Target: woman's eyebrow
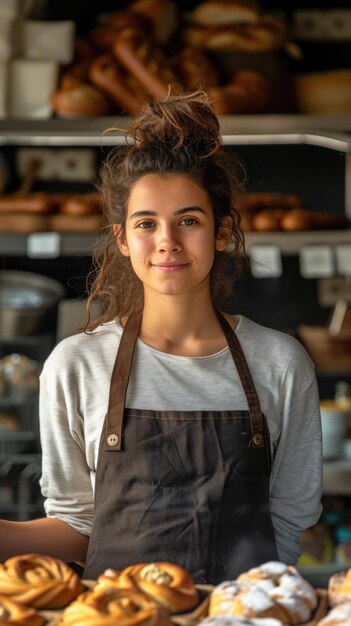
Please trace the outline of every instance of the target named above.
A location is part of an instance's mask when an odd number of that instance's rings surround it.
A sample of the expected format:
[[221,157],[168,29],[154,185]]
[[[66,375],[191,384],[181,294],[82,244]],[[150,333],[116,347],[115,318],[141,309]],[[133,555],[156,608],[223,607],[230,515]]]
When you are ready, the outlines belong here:
[[[181,215],[190,212],[200,212],[204,214],[205,214],[205,212],[201,207],[195,206],[189,206],[191,207],[186,207],[179,209],[174,212],[174,215]],[[157,212],[156,211],[146,210],[138,210],[140,211],[135,211],[132,215],[131,213],[130,219],[143,216],[156,216]]]

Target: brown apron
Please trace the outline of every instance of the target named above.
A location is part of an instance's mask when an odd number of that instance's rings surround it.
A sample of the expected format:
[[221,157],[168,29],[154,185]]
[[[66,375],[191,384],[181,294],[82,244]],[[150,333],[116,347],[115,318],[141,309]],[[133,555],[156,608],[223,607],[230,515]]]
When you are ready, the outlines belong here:
[[268,560],[278,558],[269,504],[269,487],[271,460],[268,429],[248,367],[237,336],[223,316],[217,313],[247,397],[249,410],[217,411],[162,411],[125,408],[125,400],[135,344],[141,319],[129,319],[123,332],[112,375],[108,410],[101,436],[95,486],[95,517],[84,572],[84,578],[94,579],[107,568],[121,569],[133,563],[164,561],[176,563],[190,572],[196,583],[215,583],[236,577],[242,571]]

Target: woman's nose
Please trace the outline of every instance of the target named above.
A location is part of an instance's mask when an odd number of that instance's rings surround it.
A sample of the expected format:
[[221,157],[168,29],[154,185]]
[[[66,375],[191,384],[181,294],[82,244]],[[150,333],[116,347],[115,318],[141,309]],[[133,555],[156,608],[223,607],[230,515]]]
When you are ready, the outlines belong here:
[[169,227],[164,227],[159,232],[158,249],[162,251],[162,250],[167,251],[175,251],[181,249],[181,244],[177,235],[173,228]]

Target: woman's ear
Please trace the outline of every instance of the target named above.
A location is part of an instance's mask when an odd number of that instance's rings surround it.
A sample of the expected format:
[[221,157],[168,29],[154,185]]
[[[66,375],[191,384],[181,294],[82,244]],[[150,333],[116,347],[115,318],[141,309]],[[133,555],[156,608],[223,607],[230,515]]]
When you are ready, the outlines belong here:
[[114,224],[113,227],[113,232],[116,239],[116,242],[122,255],[127,256],[129,256],[129,249],[124,235],[122,233],[121,235],[122,225],[120,224]]
[[233,225],[233,220],[229,216],[222,219],[218,231],[216,238],[216,244],[215,246],[217,251],[224,251],[229,243],[231,237]]

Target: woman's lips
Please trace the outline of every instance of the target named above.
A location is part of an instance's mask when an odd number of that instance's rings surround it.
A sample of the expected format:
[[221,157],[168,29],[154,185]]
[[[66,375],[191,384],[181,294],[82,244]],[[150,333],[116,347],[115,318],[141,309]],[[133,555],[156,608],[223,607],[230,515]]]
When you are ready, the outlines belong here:
[[165,272],[171,272],[181,270],[188,266],[190,264],[186,263],[160,263],[156,264],[152,264],[152,267],[157,270]]

